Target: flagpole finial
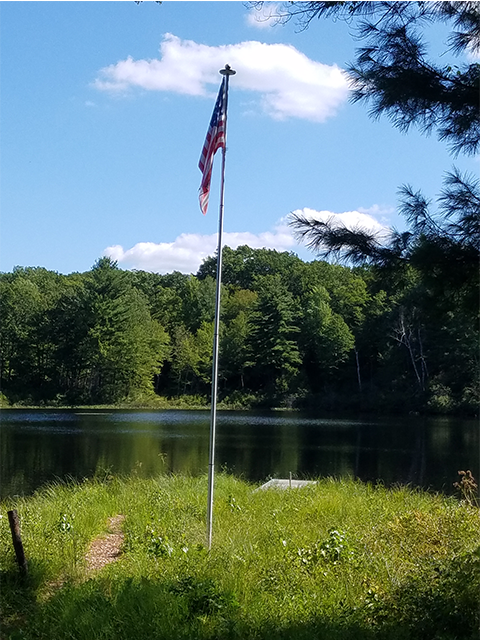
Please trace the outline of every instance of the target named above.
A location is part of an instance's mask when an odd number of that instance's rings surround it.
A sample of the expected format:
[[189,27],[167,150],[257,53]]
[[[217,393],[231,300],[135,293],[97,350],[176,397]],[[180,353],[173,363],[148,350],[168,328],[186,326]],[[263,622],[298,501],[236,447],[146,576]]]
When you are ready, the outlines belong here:
[[230,65],[226,64],[224,69],[222,69],[218,72],[221,74],[225,76],[235,75],[236,73],[236,71],[231,68]]

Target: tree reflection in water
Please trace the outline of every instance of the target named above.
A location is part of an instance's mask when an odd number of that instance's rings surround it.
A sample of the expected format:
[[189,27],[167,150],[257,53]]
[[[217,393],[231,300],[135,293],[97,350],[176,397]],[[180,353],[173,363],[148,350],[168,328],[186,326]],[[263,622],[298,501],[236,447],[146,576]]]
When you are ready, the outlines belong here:
[[[254,482],[260,482],[271,477],[289,477],[290,471],[296,478],[349,476],[372,482],[380,481],[385,484],[406,483],[452,493],[459,469],[470,469],[475,477],[479,476],[479,432],[476,420],[452,418],[398,418],[332,419],[291,412],[218,412],[216,459],[217,471],[224,470]],[[131,474],[147,477],[166,472],[200,475],[206,473],[208,464],[209,411],[137,411],[3,410],[0,428],[0,488],[2,497],[29,494],[44,483],[71,477],[77,479],[108,473]]]

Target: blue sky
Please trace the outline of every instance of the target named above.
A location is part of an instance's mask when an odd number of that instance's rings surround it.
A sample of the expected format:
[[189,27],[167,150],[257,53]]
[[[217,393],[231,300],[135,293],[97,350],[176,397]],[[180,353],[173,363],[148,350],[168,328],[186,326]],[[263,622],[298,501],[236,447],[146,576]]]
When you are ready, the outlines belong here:
[[[202,216],[197,199],[201,176],[198,161],[221,78],[217,71],[227,63],[238,71],[230,82],[225,200],[225,243],[235,248],[241,244],[292,251],[308,261],[316,256],[296,242],[287,223],[290,212],[303,210],[320,217],[335,215],[341,220],[379,229],[387,224],[403,229],[403,220],[396,214],[398,186],[408,183],[432,199],[441,190],[443,174],[454,166],[478,174],[478,158],[452,158],[444,144],[413,129],[405,135],[394,128],[386,118],[372,122],[366,105],[351,105],[342,69],[352,60],[356,44],[345,23],[319,20],[301,33],[293,22],[276,26],[254,19],[242,2],[145,2],[138,5],[132,1],[121,2],[0,2],[1,48],[1,222],[0,271],[11,271],[14,266],[40,266],[62,273],[88,270],[101,255],[112,255],[121,267],[154,271],[195,273],[204,258],[215,253],[221,156],[216,155],[208,215]],[[446,31],[434,26],[428,36],[436,52],[445,52]]]

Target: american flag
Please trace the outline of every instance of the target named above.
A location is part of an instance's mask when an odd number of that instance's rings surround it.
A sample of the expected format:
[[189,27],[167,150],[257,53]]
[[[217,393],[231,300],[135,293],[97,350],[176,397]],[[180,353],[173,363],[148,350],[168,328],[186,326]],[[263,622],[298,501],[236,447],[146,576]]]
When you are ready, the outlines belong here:
[[225,89],[226,77],[222,82],[209,126],[199,162],[199,167],[202,172],[202,180],[199,192],[200,207],[203,214],[206,214],[208,206],[210,186],[214,156],[217,150],[221,148],[225,148],[225,123],[226,119],[225,104]]

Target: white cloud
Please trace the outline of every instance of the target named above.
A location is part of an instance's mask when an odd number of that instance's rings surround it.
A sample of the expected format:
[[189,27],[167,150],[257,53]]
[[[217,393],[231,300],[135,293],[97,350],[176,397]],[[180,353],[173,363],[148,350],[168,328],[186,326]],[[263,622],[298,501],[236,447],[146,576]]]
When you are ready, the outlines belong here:
[[361,214],[365,214],[371,217],[382,225],[387,227],[391,226],[391,217],[396,211],[394,207],[375,204],[367,208],[359,207],[358,210]]
[[476,63],[480,62],[480,47],[472,48],[474,47],[469,46],[466,50],[466,54],[467,60],[471,63],[478,62]]
[[325,210],[319,211],[308,208],[299,209],[292,212],[295,215],[302,215],[309,219],[318,220],[323,222],[332,221],[334,225],[343,226],[352,230],[363,230],[368,232],[372,232],[378,235],[379,239],[386,237],[389,232],[389,227],[378,220],[374,215],[384,214],[391,211],[388,209],[381,209],[378,205],[374,205],[368,209],[362,209],[338,213]]
[[253,8],[246,14],[246,21],[249,26],[261,29],[269,28],[277,24],[279,20],[279,3],[273,2],[264,2],[260,10]]
[[166,91],[197,96],[211,96],[208,85],[219,85],[218,70],[228,63],[238,72],[233,81],[236,88],[259,93],[261,106],[266,113],[276,119],[294,117],[321,122],[334,115],[338,109],[347,100],[349,90],[345,73],[337,65],[326,65],[310,59],[291,45],[279,44],[268,44],[252,41],[214,47],[179,38],[171,34],[166,34],[160,46],[160,59],[135,60],[131,57],[101,69],[94,84],[97,89],[121,94],[133,88],[139,88],[149,91]]
[[[197,272],[204,259],[215,254],[217,247],[217,234],[206,235],[194,234],[181,234],[173,242],[167,243],[141,242],[126,250],[118,244],[106,248],[103,253],[119,263],[121,267],[160,273],[169,273],[176,271],[189,274]],[[357,210],[338,213],[324,210],[320,211],[308,208],[294,210],[290,215],[279,220],[272,230],[256,234],[249,232],[224,232],[223,237],[224,245],[234,249],[245,244],[252,248],[265,248],[280,251],[292,251],[296,253],[306,253],[303,246],[296,239],[288,223],[291,215],[296,214],[319,220],[332,220],[351,229],[361,229],[374,232],[381,238],[386,236],[389,230],[388,226],[378,221],[373,215]],[[371,211],[379,215],[388,211],[376,205],[362,211]]]
[[[102,254],[110,257],[125,268],[142,270],[161,273],[169,273],[173,271],[179,271],[183,273],[196,273],[204,259],[215,254],[217,247],[218,235],[181,234],[174,242],[166,243],[141,242],[126,250],[121,245],[108,246]],[[275,249],[279,251],[291,251],[298,245],[284,218],[277,223],[274,229],[257,235],[249,232],[232,232],[223,234],[224,245],[234,249],[242,245],[247,245],[253,248],[264,248]]]

